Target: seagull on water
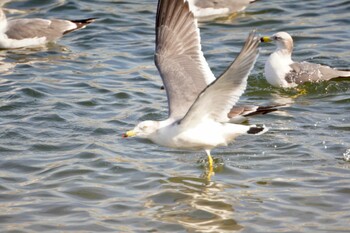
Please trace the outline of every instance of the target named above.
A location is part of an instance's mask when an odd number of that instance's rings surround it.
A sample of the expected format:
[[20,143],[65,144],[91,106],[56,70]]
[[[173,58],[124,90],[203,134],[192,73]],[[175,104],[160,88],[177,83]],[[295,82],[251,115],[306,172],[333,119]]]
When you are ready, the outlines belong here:
[[188,0],[189,6],[195,17],[199,19],[214,18],[225,16],[227,16],[231,14],[243,11],[247,8],[247,6],[258,0]]
[[306,62],[296,62],[292,60],[293,44],[293,38],[286,32],[279,32],[270,37],[266,36],[261,38],[261,42],[274,42],[278,48],[270,55],[265,64],[265,76],[268,82],[272,85],[278,87],[290,88],[306,82],[315,82],[326,81],[337,78],[350,78],[350,71],[340,70],[335,69],[328,66]]
[[92,22],[96,19],[92,18],[81,20],[72,20],[52,19],[52,20],[36,18],[27,18],[7,20],[6,16],[2,8],[0,8],[0,49],[12,49],[24,47],[30,47],[39,46],[47,43],[56,41],[64,35],[68,33],[85,27]]
[[215,78],[201,51],[200,38],[197,22],[193,14],[189,9],[189,2],[182,0],[159,0],[158,5],[156,23],[156,40],[155,63],[162,78],[168,99],[169,116],[166,120],[158,121],[144,121],[140,123],[132,130],[126,132],[122,137],[129,137],[136,136],[148,139],[157,144],[167,147],[189,150],[205,150],[208,157],[210,172],[213,168],[213,161],[210,153],[213,148],[220,146],[226,146],[241,134],[262,134],[268,130],[265,126],[235,124],[230,122],[230,118],[236,117],[244,111],[244,107],[231,108],[236,104],[246,88],[248,76],[258,56],[260,40],[254,32],[250,33],[240,53],[235,60],[219,78]]

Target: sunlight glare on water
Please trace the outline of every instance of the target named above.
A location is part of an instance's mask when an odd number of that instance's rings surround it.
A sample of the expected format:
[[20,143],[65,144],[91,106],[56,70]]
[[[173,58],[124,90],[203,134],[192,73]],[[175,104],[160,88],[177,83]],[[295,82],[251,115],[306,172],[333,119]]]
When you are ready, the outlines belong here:
[[343,154],[345,161],[350,161],[350,149],[347,149],[345,153]]

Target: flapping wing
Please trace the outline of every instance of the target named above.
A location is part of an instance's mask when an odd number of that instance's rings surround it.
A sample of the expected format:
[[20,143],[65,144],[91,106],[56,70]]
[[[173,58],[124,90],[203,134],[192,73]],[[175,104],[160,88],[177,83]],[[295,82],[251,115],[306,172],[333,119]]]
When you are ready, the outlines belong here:
[[177,119],[182,118],[186,113],[198,96],[215,78],[201,51],[200,38],[197,22],[189,8],[188,3],[183,0],[159,0],[156,21],[156,43],[155,62],[163,81],[167,93],[169,108],[169,117]]
[[199,122],[203,119],[209,119],[220,122],[228,122],[228,114],[233,105],[237,102],[239,98],[243,93],[247,85],[247,79],[250,72],[251,71],[258,56],[258,46],[260,42],[253,31],[248,37],[243,48],[238,56],[235,60],[221,76],[201,93],[184,118],[182,119],[181,124],[185,125],[190,124],[194,125],[196,121]]

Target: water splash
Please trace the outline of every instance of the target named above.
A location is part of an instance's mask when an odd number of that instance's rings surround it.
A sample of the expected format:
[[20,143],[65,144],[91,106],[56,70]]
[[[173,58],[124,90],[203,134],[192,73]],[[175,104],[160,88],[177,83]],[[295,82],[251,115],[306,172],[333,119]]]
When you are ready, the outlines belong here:
[[350,160],[350,149],[347,149],[345,153],[343,155],[345,161],[349,162]]

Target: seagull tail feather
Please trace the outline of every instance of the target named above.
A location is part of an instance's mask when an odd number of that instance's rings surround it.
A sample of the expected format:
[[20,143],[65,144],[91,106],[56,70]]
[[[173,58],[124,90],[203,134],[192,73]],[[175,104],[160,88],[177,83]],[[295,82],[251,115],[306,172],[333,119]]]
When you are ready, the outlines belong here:
[[349,79],[350,77],[350,70],[338,70],[338,76],[331,79],[334,80],[334,79],[337,80],[343,79],[345,78]]

